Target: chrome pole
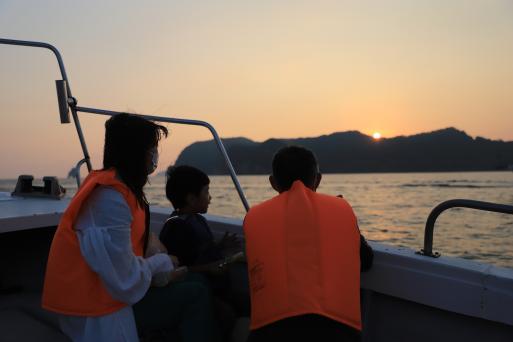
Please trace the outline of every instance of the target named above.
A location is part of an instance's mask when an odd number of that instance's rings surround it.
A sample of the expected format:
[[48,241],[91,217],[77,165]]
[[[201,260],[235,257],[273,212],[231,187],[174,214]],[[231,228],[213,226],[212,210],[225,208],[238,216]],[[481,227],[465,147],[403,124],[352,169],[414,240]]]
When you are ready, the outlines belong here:
[[[71,89],[63,61],[60,53],[57,48],[50,44],[42,42],[26,41],[20,40],[16,40],[0,38],[0,44],[22,46],[36,47],[43,48],[51,50],[54,54],[58,62],[62,78],[66,81],[68,97],[72,97]],[[90,161],[90,157],[79,120],[77,112],[73,106],[71,106],[71,111],[73,119],[75,126],[83,152],[85,161],[89,172],[93,169]]]
[[[201,126],[206,128],[210,131],[227,167],[232,180],[246,211],[248,211],[250,207],[245,196],[237,177],[235,171],[224,146],[217,132],[213,126],[207,122],[198,120],[183,119],[141,114],[131,114],[139,116],[148,120],[178,124]],[[111,116],[123,113],[122,112],[98,109],[94,108],[82,107],[77,106],[75,111],[80,112]]]
[[[76,100],[73,98],[67,75],[60,52],[53,45],[43,42],[39,42],[16,40],[0,38],[0,44],[23,46],[46,48],[53,52],[57,59],[62,77],[66,84],[68,98],[73,102],[70,106],[73,118],[77,132],[84,155],[84,159],[79,162],[78,166],[85,161],[89,172],[92,170],[89,154],[78,117],[77,112],[83,112],[111,116],[122,113],[120,112],[83,107],[76,106]],[[171,118],[149,115],[134,114],[149,120],[173,123],[178,124],[193,125],[207,127],[213,136],[217,146],[222,155],[236,189],[246,211],[249,211],[249,206],[234,170],[225,148],[219,136],[213,126],[207,122],[195,120],[181,119]]]

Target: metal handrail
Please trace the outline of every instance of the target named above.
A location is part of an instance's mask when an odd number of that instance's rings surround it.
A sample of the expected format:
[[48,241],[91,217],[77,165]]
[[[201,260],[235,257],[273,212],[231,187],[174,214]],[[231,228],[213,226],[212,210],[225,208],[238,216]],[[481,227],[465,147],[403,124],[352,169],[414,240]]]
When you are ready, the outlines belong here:
[[74,169],[73,167],[74,174],[73,176],[75,177],[77,184],[77,189],[80,187],[81,183],[80,169],[83,164],[86,163],[86,159],[81,159],[76,165]]
[[425,256],[434,257],[439,257],[440,253],[432,251],[434,226],[437,219],[440,214],[447,209],[459,207],[500,213],[513,214],[513,206],[488,202],[462,199],[453,199],[441,203],[434,208],[429,215],[426,222],[424,238],[424,248],[417,253]]
[[[172,118],[159,116],[140,114],[132,114],[139,116],[148,120],[178,124],[200,126],[207,128],[211,133],[228,169],[232,180],[235,186],[239,196],[247,212],[249,209],[249,204],[246,199],[244,193],[236,175],[235,171],[224,146],[217,132],[213,126],[207,122],[198,120]],[[76,106],[77,112],[82,112],[110,116],[116,115],[123,112]]]
[[[68,99],[63,103],[68,103],[71,110],[84,155],[84,158],[77,165],[78,170],[83,162],[86,162],[89,173],[92,169],[89,153],[87,148],[78,117],[77,112],[90,113],[111,116],[123,113],[121,112],[77,106],[75,98],[73,98],[63,61],[60,52],[53,45],[42,42],[25,41],[0,38],[0,44],[35,47],[45,48],[51,50],[55,55],[57,59],[63,80],[65,80]],[[235,171],[224,146],[217,132],[212,125],[205,121],[182,119],[164,117],[151,115],[134,114],[149,120],[173,123],[178,124],[193,125],[206,127],[212,134],[218,148],[222,155],[236,189],[246,211],[249,211],[249,205],[236,175]],[[78,175],[77,184],[80,184],[80,179]]]
[[[70,84],[67,75],[63,60],[60,53],[57,48],[50,44],[42,42],[26,41],[20,40],[16,40],[0,38],[0,44],[21,46],[36,47],[43,48],[51,50],[54,54],[58,62],[60,71],[61,73],[62,79],[66,81],[67,95],[72,99],[72,94]],[[89,153],[87,147],[82,131],[79,119],[76,110],[71,106],[71,110],[75,126],[83,152],[85,161],[89,172],[92,170],[92,166]]]

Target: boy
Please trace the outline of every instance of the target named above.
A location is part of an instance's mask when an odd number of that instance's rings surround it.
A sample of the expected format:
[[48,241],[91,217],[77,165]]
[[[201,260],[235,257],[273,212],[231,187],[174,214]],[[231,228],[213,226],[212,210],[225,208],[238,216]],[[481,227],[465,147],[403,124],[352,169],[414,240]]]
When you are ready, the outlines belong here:
[[228,264],[241,258],[240,243],[235,234],[226,233],[220,241],[215,241],[212,233],[205,219],[201,214],[207,213],[211,198],[209,191],[209,185],[210,181],[207,175],[197,168],[185,166],[170,167],[167,171],[166,196],[175,209],[162,228],[160,235],[160,239],[170,254],[176,256],[181,264],[188,267],[189,271],[203,273],[207,275],[219,275],[224,273]]
[[233,269],[232,263],[244,260],[240,243],[235,233],[231,234],[226,232],[221,240],[216,242],[205,218],[201,215],[207,212],[211,197],[209,193],[209,185],[210,181],[207,175],[197,168],[185,166],[170,167],[167,171],[166,196],[173,206],[174,211],[164,225],[159,237],[169,254],[176,256],[180,264],[187,267],[190,272],[200,273],[207,276],[211,288],[214,294],[214,309],[220,325],[221,333],[226,339],[230,333],[235,321],[234,307],[242,316],[248,312],[247,293],[241,293],[235,292],[230,285],[231,276],[238,277],[238,272],[245,271],[245,267]]
[[251,208],[244,220],[244,226],[251,298],[251,333],[248,341],[310,341],[322,339],[328,341],[359,341],[361,325],[360,310],[360,271],[369,269],[372,264],[373,252],[359,232],[355,215],[348,203],[342,198],[315,193],[321,179],[316,158],[312,152],[302,147],[290,146],[280,149],[273,158],[270,182],[279,195]]

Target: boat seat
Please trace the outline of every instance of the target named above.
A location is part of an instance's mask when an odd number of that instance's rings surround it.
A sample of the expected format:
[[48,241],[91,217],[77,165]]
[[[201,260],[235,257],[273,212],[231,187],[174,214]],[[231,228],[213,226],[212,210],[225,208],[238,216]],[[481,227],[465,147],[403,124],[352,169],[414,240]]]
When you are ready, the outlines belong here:
[[0,331],[2,331],[1,342],[20,341],[70,341],[59,329],[58,326],[57,317],[52,313],[41,308],[41,293],[36,293],[19,292],[0,296]]
[[2,331],[1,341],[6,342],[17,342],[21,341],[28,342],[47,342],[66,342],[70,341],[67,337],[58,330],[51,326],[42,322],[23,310],[15,309],[6,309],[4,310],[0,310],[0,331]]

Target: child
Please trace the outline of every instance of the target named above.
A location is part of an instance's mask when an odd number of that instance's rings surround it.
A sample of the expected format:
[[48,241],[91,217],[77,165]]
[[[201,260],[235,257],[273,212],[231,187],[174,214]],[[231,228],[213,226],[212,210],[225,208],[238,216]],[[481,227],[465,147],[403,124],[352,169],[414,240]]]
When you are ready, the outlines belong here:
[[159,236],[161,241],[167,249],[168,253],[177,257],[180,265],[187,266],[189,271],[203,274],[208,278],[210,286],[214,294],[214,309],[219,319],[221,334],[227,337],[232,329],[236,315],[233,307],[237,307],[239,313],[244,314],[244,311],[249,311],[247,301],[247,292],[241,295],[232,291],[230,284],[230,276],[232,264],[239,261],[243,261],[240,242],[235,233],[231,234],[226,232],[221,240],[216,241],[205,218],[201,215],[207,212],[211,197],[209,193],[209,185],[210,181],[207,175],[200,170],[190,166],[169,167],[167,171],[166,196],[174,207],[174,211],[164,225]]
[[328,341],[357,341],[361,330],[360,305],[360,271],[371,268],[373,253],[358,229],[356,217],[351,207],[344,199],[317,193],[321,178],[315,156],[310,150],[296,146],[289,146],[279,150],[273,158],[270,182],[279,195],[251,208],[244,220],[244,227],[251,294],[251,333],[248,341],[313,341],[321,339]]
[[211,197],[209,193],[209,185],[210,181],[207,175],[197,168],[185,166],[171,167],[167,170],[166,195],[174,207],[174,211],[164,225],[160,234],[160,239],[170,254],[177,257],[181,265],[187,266],[191,272],[197,272],[212,276],[223,274],[229,264],[241,258],[241,248],[240,243],[235,233],[231,234],[226,232],[221,240],[216,242],[205,218],[201,215],[207,212]]

